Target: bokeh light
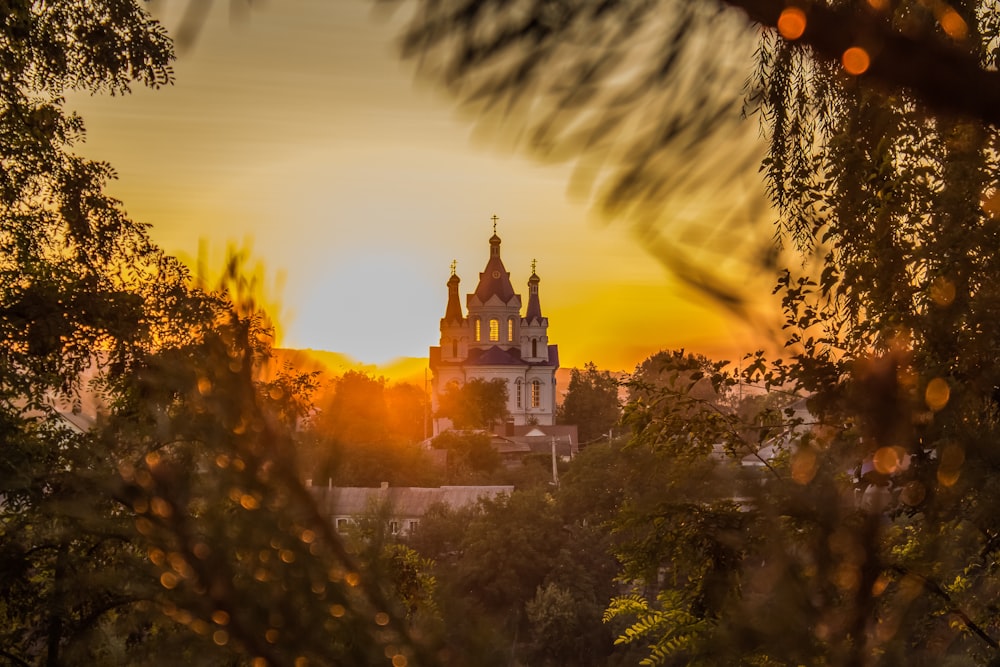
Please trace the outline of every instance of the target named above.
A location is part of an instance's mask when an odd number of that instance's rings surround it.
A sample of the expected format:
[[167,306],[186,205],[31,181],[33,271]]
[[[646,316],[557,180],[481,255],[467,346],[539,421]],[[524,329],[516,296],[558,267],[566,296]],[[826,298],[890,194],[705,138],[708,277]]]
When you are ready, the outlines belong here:
[[782,12],[777,22],[777,28],[782,37],[788,40],[795,40],[800,38],[806,30],[807,20],[805,13],[800,9],[796,7],[787,7]]
[[845,70],[851,75],[858,76],[864,73],[869,69],[871,62],[868,52],[864,49],[857,46],[846,49],[842,56],[842,64]]

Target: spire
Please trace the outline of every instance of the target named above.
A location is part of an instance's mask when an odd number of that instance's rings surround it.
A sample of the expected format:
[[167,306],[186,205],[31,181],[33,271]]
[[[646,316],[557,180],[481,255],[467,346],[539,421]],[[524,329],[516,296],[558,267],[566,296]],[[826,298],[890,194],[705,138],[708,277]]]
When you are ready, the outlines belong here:
[[[495,234],[489,239],[490,249],[490,257],[484,271],[480,273],[480,280],[475,293],[480,302],[485,303],[495,294],[504,303],[508,303],[515,293],[510,280],[510,274],[506,271],[500,256],[501,238]],[[496,223],[496,216],[494,216],[494,226]]]
[[528,303],[525,317],[530,322],[535,319],[542,319],[538,291],[538,287],[540,280],[536,273],[536,260],[532,260],[532,273],[528,281],[529,291]]
[[499,258],[500,254],[500,248],[501,240],[499,236],[494,233],[489,240],[490,246],[490,258]]
[[490,258],[495,257],[499,259],[499,247],[501,243],[501,239],[497,234],[497,225],[499,218],[494,214],[491,218],[493,225],[493,233],[489,241],[491,247],[490,252]]
[[461,321],[463,317],[459,296],[459,289],[460,279],[456,273],[456,261],[453,260],[451,264],[451,275],[447,283],[448,289],[448,301],[446,309],[445,320],[450,322],[453,321]]

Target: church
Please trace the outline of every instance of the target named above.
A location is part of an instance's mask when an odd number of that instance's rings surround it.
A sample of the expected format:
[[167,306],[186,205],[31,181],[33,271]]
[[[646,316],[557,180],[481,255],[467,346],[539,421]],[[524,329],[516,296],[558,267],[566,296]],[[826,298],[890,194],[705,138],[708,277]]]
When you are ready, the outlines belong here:
[[[542,315],[539,296],[539,283],[534,264],[528,282],[528,302],[523,316],[521,295],[516,293],[500,255],[501,239],[497,236],[494,223],[494,234],[489,240],[489,257],[475,290],[466,296],[467,316],[463,315],[459,294],[460,279],[454,268],[447,283],[448,299],[444,317],[440,320],[440,344],[429,349],[429,363],[432,374],[433,410],[438,409],[438,397],[450,383],[462,384],[474,378],[489,380],[500,378],[506,382],[508,393],[508,411],[514,425],[555,425],[556,395],[555,373],[559,366],[558,347],[548,341],[548,319]],[[434,418],[434,436],[450,427],[450,419]]]

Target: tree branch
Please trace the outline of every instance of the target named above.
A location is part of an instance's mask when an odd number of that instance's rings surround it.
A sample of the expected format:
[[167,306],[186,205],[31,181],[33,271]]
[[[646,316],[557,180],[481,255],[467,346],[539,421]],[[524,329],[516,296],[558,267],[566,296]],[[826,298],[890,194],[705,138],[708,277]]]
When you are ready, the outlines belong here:
[[[906,88],[936,111],[971,116],[991,124],[1000,125],[1000,72],[984,70],[976,56],[928,33],[911,36],[894,30],[885,15],[869,9],[854,10],[847,3],[832,7],[819,3],[811,3],[803,9],[807,18],[805,31],[797,41],[812,48],[815,54],[825,59],[839,62],[845,50],[853,46],[863,47],[871,56],[871,66],[863,76],[876,79],[884,84]],[[775,28],[782,11],[788,6],[785,2],[773,0],[722,0],[727,4],[743,10],[751,20],[770,28]]]
[[912,577],[920,581],[925,589],[946,602],[947,611],[959,617],[967,628],[975,634],[994,650],[1000,649],[1000,644],[990,636],[961,609],[952,600],[951,596],[935,581],[921,574],[915,573],[900,565],[892,565],[891,569],[902,575]]

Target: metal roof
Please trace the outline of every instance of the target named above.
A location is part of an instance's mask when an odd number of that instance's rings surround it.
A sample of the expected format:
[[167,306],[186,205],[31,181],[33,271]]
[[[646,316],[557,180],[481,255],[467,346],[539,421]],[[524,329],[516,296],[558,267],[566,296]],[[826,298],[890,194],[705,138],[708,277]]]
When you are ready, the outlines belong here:
[[393,516],[419,518],[425,514],[432,505],[441,504],[453,509],[461,508],[474,504],[481,498],[492,498],[513,492],[514,486],[453,486],[431,487],[310,487],[322,513],[329,517],[359,517],[384,504],[389,504]]

